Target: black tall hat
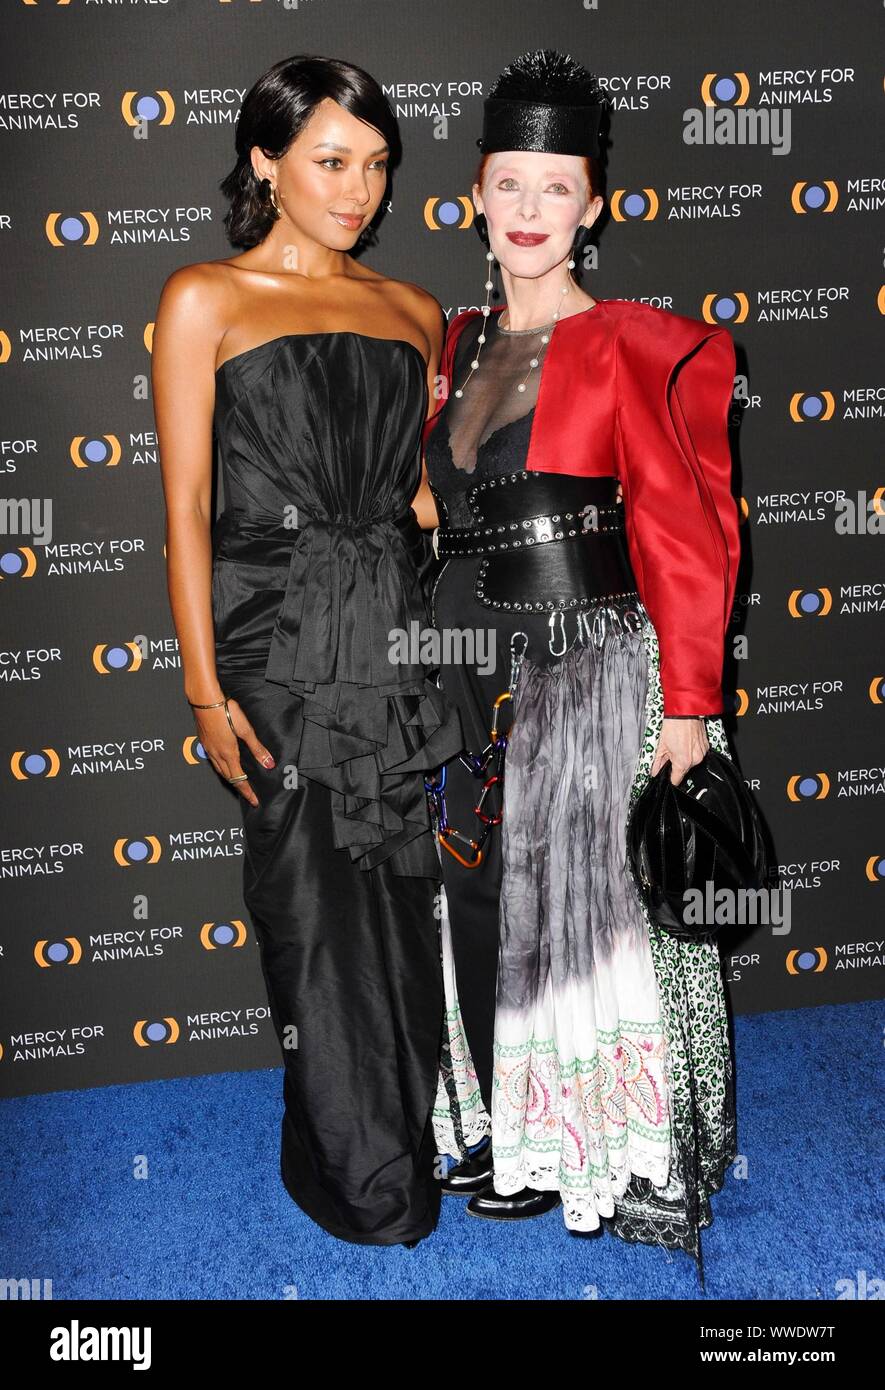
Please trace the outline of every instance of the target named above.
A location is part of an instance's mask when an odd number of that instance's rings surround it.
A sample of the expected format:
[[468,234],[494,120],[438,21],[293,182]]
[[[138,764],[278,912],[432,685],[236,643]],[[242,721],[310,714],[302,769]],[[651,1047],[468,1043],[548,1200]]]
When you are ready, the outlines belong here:
[[512,150],[525,150],[595,157],[600,156],[599,127],[603,109],[601,88],[597,78],[569,56],[550,49],[542,49],[523,54],[506,67],[493,84],[484,102],[483,134],[476,142],[483,153]]

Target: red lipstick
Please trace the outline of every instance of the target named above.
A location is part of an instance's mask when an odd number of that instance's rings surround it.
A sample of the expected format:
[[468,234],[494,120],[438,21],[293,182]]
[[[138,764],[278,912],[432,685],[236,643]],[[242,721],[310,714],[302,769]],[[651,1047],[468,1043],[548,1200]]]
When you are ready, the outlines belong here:
[[520,232],[508,232],[506,235],[508,239],[515,244],[520,246],[531,247],[539,245],[548,238],[548,234]]

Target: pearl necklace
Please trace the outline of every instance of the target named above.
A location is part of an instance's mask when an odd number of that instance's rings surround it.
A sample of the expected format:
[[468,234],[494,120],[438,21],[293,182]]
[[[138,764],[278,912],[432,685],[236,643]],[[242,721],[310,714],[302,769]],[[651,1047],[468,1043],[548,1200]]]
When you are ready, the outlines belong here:
[[[540,334],[540,346],[546,345],[549,341],[556,323],[561,316],[562,303],[549,323],[536,329],[517,330],[499,329],[502,333],[511,333],[515,336],[522,335]],[[470,363],[471,370],[461,387],[455,390],[454,395],[458,398],[462,397],[464,388],[480,365],[479,358],[486,339],[485,325],[477,340],[479,347],[476,357]],[[530,360],[529,368],[523,380],[516,385],[516,391],[523,394],[526,390],[526,381],[531,373],[539,364],[540,358],[535,354]],[[486,300],[481,311],[486,321],[491,312],[489,296],[494,284],[490,278],[485,282]],[[568,282],[559,292],[562,297],[570,292],[573,283],[569,275]],[[494,253],[489,250],[486,254],[487,261],[494,261]],[[568,261],[569,271],[576,265],[573,258]]]

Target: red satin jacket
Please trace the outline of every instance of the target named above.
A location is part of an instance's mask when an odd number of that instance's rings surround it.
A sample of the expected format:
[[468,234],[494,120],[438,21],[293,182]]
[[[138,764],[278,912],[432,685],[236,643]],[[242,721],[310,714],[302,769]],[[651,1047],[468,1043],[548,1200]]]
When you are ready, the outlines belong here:
[[[730,491],[731,463],[726,424],[736,370],[734,343],[727,329],[632,301],[611,299],[558,322],[546,349],[525,468],[587,476],[617,475],[622,485],[629,552],[640,595],[658,636],[665,715],[721,715],[724,642],[734,597],[739,559],[738,509]],[[454,348],[463,326],[482,311],[465,310],[449,322],[440,368],[443,383],[439,408],[424,424],[425,443],[449,394]]]

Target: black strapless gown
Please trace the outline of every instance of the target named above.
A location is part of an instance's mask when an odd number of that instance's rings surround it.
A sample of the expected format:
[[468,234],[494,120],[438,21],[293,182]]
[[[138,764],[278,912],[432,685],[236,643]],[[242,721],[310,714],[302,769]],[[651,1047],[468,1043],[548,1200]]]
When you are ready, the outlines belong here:
[[285,1071],[280,1173],[290,1195],[309,1216],[334,1236],[357,1243],[388,1244],[424,1237],[435,1227],[440,1205],[431,1114],[437,1089],[444,1003],[437,914],[440,871],[422,778],[464,745],[459,717],[420,663],[394,665],[389,656],[394,630],[427,629],[432,550],[410,506],[420,479],[420,435],[428,401],[423,355],[412,343],[346,331],[283,335],[229,359],[217,372],[215,418],[226,504],[213,529],[213,606],[218,674],[224,692],[238,700],[277,764],[265,770],[241,742],[241,761],[261,804],[255,808],[240,797],[245,835],[244,900],[254,927]]

